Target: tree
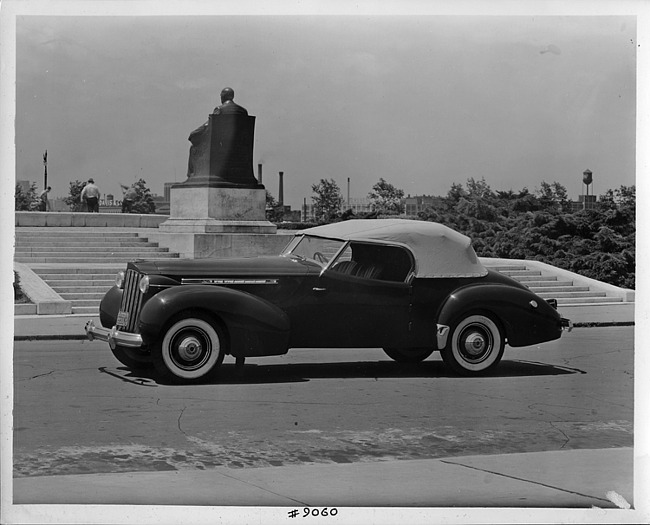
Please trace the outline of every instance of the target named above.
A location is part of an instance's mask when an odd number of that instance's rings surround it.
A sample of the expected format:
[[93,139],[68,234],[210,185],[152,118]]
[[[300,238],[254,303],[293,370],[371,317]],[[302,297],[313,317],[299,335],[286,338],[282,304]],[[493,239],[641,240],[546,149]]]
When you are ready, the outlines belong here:
[[314,215],[317,222],[329,223],[335,220],[340,216],[343,199],[340,189],[333,179],[327,180],[321,179],[319,183],[312,185],[312,190],[316,195],[311,197],[313,202]]
[[558,210],[568,211],[570,207],[567,191],[564,186],[557,182],[550,184],[544,181],[542,181],[540,189],[536,191],[542,208],[554,208]]
[[269,190],[266,190],[266,206],[265,213],[266,219],[272,222],[279,222],[283,220],[284,215],[284,211],[283,206],[279,205],[274,197]]
[[80,199],[81,192],[86,184],[86,182],[82,182],[78,180],[70,182],[69,194],[64,200],[65,204],[67,204],[72,212],[77,212],[82,211],[85,209],[83,204]]
[[402,202],[404,195],[403,190],[397,188],[380,177],[378,182],[372,188],[373,191],[368,194],[372,210],[380,214],[391,215],[398,215],[404,211],[404,206]]
[[133,202],[132,209],[132,213],[143,214],[151,214],[155,213],[155,204],[149,189],[146,185],[146,181],[144,179],[140,178],[133,186],[136,192],[136,197]]
[[460,184],[453,184],[442,204],[419,213],[419,219],[443,223],[470,237],[478,256],[538,260],[617,286],[635,288],[635,186],[623,186],[617,190],[608,190],[594,209],[571,211],[566,189],[560,184],[543,182],[534,195],[525,188],[518,192],[513,190],[492,192],[485,182],[469,179],[465,190]]
[[22,186],[17,184],[15,187],[15,211],[34,211],[38,210],[39,200],[36,191],[36,183],[32,182],[29,188],[26,192],[23,190]]

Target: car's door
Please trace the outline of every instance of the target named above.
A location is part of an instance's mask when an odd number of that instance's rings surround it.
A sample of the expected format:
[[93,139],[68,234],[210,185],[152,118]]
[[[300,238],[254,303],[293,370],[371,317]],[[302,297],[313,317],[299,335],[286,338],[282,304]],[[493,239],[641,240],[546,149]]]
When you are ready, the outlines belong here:
[[411,297],[411,285],[407,282],[413,266],[412,257],[406,249],[395,246],[387,246],[352,242],[325,270],[315,282],[292,317],[292,332],[293,346],[356,347],[379,347],[400,345],[408,338]]

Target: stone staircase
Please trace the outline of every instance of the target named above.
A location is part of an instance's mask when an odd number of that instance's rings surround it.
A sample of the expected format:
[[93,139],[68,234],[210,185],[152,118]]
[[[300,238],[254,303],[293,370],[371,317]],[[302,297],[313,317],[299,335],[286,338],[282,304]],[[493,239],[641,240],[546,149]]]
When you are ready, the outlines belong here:
[[16,239],[14,260],[27,265],[51,288],[65,300],[71,301],[72,314],[97,314],[100,300],[114,283],[116,272],[124,269],[128,261],[136,259],[147,259],[178,258],[178,254],[169,252],[168,248],[161,248],[136,231],[109,231],[77,229],[41,228],[16,228]]
[[489,268],[511,277],[525,285],[532,291],[545,299],[557,299],[559,306],[612,303],[620,303],[624,300],[620,297],[607,296],[606,292],[592,289],[588,286],[574,284],[572,280],[561,280],[555,275],[543,275],[541,271],[528,267],[524,264],[514,263],[493,265],[485,264]]

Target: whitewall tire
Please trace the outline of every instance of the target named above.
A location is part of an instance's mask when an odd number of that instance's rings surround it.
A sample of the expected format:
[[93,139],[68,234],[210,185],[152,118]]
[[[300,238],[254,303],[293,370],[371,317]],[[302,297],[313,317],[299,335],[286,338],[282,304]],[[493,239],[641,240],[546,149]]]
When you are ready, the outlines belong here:
[[505,340],[499,325],[491,316],[481,313],[462,316],[453,326],[446,346],[442,351],[442,356],[444,363],[455,372],[462,375],[471,375],[484,373],[494,368],[502,358],[505,346]]
[[216,373],[223,360],[225,351],[225,341],[223,330],[213,321],[206,316],[194,314],[190,316],[178,318],[167,327],[159,344],[153,353],[153,360],[155,368],[165,379],[179,383],[189,383],[208,380]]

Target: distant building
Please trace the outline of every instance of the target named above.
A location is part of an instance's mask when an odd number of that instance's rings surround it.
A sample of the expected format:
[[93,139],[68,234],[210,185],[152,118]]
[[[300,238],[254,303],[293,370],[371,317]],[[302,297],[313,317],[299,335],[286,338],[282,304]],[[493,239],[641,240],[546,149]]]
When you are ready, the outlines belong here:
[[[161,215],[170,215],[170,202],[168,198],[164,196],[160,196],[156,194],[152,195],[152,199],[155,205],[155,213]],[[167,191],[167,188],[164,189]]]
[[412,197],[410,194],[408,196],[402,199],[406,215],[416,215],[420,212],[428,208],[434,208],[440,206],[444,198],[440,197],[427,195],[417,195]]
[[362,197],[360,198],[350,198],[349,201],[344,201],[341,207],[343,211],[350,209],[352,210],[354,214],[359,214],[368,213],[372,211],[370,198]]
[[178,183],[174,182],[165,182],[164,185],[164,199],[168,204],[171,200],[170,196],[171,192],[171,186]]
[[580,195],[577,202],[575,201],[570,201],[571,209],[572,212],[579,211],[585,209],[594,209],[597,205],[597,195]]

